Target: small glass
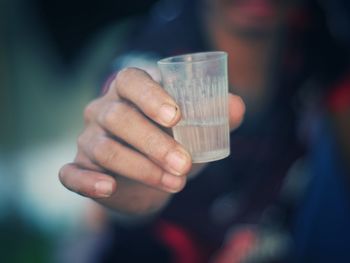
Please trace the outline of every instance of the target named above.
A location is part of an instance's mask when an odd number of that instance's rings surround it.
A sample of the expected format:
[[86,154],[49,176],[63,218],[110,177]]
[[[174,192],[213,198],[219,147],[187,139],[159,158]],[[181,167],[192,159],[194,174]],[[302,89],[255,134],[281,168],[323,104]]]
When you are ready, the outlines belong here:
[[182,114],[182,119],[173,129],[174,138],[188,150],[192,157],[194,163],[208,162],[218,160],[227,157],[230,153],[229,131],[228,108],[228,89],[227,66],[227,52],[215,51],[181,55],[162,59],[158,61],[158,66],[161,72],[162,84],[168,93],[172,96],[179,106]]

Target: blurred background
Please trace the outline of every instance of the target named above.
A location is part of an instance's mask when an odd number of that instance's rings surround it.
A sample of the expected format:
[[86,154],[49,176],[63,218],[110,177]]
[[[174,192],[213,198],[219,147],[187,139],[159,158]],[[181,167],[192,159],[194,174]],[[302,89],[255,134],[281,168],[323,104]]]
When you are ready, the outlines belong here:
[[[97,1],[67,0],[0,0],[0,169],[0,262],[69,262],[64,259],[69,258],[73,262],[88,262],[89,252],[79,253],[79,245],[83,249],[96,242],[95,233],[101,230],[105,215],[101,208],[91,201],[68,191],[58,182],[58,171],[62,165],[73,160],[76,150],[75,141],[83,126],[82,113],[84,106],[97,95],[107,76],[111,64],[121,47],[123,36],[128,30],[129,19],[145,15],[156,1],[152,0],[101,0]],[[350,45],[350,21],[347,16],[337,15],[345,10],[336,5],[344,1],[321,1],[330,11],[326,15],[333,18],[328,21],[333,35]]]
[[[98,90],[103,83],[108,68],[118,49],[119,37],[125,29],[125,22],[129,17],[143,15],[155,1],[147,0],[116,1],[112,0],[87,1],[75,0],[0,0],[0,113],[1,119],[0,140],[0,244],[1,262],[65,262],[57,257],[61,247],[74,237],[89,242],[89,233],[99,227],[93,225],[96,220],[90,220],[90,211],[96,209],[93,203],[64,189],[59,182],[57,175],[60,167],[74,158],[76,138],[82,128],[82,111],[85,104],[98,94]],[[92,213],[96,217],[96,211]]]

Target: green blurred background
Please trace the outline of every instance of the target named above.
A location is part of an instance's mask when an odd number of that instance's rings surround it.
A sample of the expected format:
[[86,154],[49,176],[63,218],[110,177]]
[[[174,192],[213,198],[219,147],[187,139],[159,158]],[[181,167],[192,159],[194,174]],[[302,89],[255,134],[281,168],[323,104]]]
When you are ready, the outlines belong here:
[[[143,15],[154,1],[115,1],[111,0],[85,1],[0,0],[0,136],[0,262],[69,262],[64,258],[75,258],[63,253],[69,253],[69,246],[77,246],[82,242],[93,242],[90,238],[100,227],[98,222],[103,221],[103,211],[93,203],[64,189],[59,182],[57,176],[60,167],[74,158],[76,138],[83,126],[81,115],[85,104],[98,94],[98,88],[102,85],[113,59],[117,53],[127,28],[127,20],[130,16]],[[88,262],[77,255],[75,262]]]

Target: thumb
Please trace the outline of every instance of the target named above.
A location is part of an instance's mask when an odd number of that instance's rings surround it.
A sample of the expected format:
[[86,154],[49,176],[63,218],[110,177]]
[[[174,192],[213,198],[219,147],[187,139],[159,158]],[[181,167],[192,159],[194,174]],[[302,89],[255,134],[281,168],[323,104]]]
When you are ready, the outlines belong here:
[[236,95],[229,93],[228,99],[229,115],[229,121],[230,129],[231,131],[239,127],[243,120],[245,112],[245,104],[242,99],[242,98]]

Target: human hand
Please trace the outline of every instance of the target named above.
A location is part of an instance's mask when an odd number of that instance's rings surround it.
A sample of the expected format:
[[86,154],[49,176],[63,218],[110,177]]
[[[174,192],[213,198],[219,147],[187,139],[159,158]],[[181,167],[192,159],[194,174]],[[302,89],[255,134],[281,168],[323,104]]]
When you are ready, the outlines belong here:
[[[192,168],[191,157],[185,149],[161,128],[171,128],[181,119],[181,113],[175,101],[167,94],[165,90],[144,71],[134,68],[130,68],[120,71],[111,84],[109,89],[105,95],[93,101],[84,110],[85,128],[78,140],[78,150],[74,162],[62,167],[59,174],[60,182],[69,189],[82,195],[90,197],[107,206],[122,212],[137,214],[143,214],[156,211],[165,204],[171,194],[179,191],[185,186],[187,175]],[[239,97],[232,95],[229,98],[230,112],[230,124],[232,128],[238,126],[242,119],[244,112],[244,104]]]

